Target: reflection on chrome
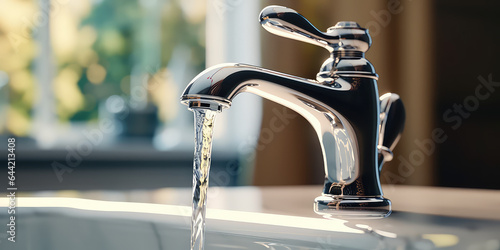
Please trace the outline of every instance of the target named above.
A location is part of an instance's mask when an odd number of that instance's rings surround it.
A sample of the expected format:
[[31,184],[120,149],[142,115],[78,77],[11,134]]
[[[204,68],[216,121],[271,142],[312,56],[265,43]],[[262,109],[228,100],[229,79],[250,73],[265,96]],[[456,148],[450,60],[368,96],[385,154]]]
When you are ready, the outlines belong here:
[[[221,64],[207,69],[194,78],[184,91],[180,100],[190,108],[200,108],[218,110],[230,107],[232,101],[239,93],[250,92],[285,106],[299,113],[312,125],[319,139],[325,168],[325,182],[322,195],[316,198],[314,207],[319,214],[330,214],[342,216],[351,216],[384,217],[390,214],[391,208],[390,201],[383,197],[379,179],[380,159],[390,160],[390,150],[397,140],[393,140],[389,146],[384,148],[385,144],[379,146],[380,120],[380,103],[377,86],[378,77],[372,64],[363,56],[372,43],[368,31],[354,22],[339,22],[325,32],[318,31],[309,21],[292,9],[279,6],[270,6],[263,9],[260,15],[260,21],[263,27],[271,33],[324,47],[331,53],[331,57],[324,62],[315,80],[302,78],[254,66],[241,64]],[[383,120],[386,135],[394,119]]]

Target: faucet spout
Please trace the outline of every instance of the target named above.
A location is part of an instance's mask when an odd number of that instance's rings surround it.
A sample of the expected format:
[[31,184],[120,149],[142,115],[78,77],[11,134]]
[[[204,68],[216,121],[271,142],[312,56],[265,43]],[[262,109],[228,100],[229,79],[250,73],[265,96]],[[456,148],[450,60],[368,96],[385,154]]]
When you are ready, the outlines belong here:
[[391,212],[391,201],[384,198],[380,184],[379,173],[384,162],[392,159],[392,151],[404,127],[404,108],[398,96],[394,94],[383,95],[379,100],[377,85],[378,77],[373,66],[364,56],[372,43],[368,30],[351,21],[342,21],[322,32],[317,29],[304,17],[292,9],[273,5],[263,9],[260,14],[260,21],[263,27],[271,33],[324,47],[332,54],[323,64],[315,80],[298,77],[254,66],[242,64],[221,64],[207,69],[194,78],[182,94],[181,101],[191,108],[201,108],[221,111],[222,109],[230,107],[232,101],[239,93],[249,92],[288,107],[303,116],[313,127],[319,140],[324,163],[325,179],[322,195],[316,198],[314,204],[315,212],[324,216],[371,217],[387,217]]
[[[379,180],[377,143],[378,145],[379,107],[378,92],[376,82],[376,76],[371,76],[351,74],[344,76],[339,75],[332,82],[322,82],[294,76],[254,66],[242,64],[222,64],[207,69],[198,75],[186,88],[181,98],[182,102],[192,108],[207,108],[218,110],[229,107],[232,101],[239,93],[250,92],[294,110],[305,118],[315,130],[320,143],[323,157],[325,173],[325,184],[322,196],[318,197],[316,201],[317,205],[332,206],[331,202],[345,202],[350,199],[356,199],[353,203],[363,206],[360,202],[359,198],[382,201],[385,207],[390,206],[389,201],[383,198]],[[323,210],[320,206],[318,210]]]

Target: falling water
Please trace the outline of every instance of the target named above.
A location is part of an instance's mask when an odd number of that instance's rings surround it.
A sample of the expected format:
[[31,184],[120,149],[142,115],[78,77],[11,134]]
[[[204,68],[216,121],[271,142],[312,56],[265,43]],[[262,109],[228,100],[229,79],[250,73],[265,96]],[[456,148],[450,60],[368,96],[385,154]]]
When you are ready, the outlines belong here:
[[191,250],[200,250],[204,248],[206,206],[208,186],[211,157],[213,127],[217,112],[206,109],[193,109],[195,120],[195,145],[193,171],[193,199],[191,225]]

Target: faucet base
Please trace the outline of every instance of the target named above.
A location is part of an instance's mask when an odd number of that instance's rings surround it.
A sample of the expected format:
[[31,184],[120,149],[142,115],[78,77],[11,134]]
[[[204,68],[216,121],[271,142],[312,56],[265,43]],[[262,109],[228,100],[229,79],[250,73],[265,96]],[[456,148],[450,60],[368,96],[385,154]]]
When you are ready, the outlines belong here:
[[314,209],[316,213],[326,218],[360,218],[364,219],[375,218],[383,218],[389,216],[391,213],[391,201],[381,196],[377,197],[350,196],[332,195],[323,195],[315,198]]

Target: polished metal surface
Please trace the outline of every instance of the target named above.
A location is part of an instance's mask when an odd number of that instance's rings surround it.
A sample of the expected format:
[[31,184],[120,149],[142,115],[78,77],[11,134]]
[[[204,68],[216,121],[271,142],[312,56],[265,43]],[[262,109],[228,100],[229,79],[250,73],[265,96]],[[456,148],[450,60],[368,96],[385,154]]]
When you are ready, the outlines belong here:
[[392,160],[393,156],[392,151],[395,147],[399,140],[403,131],[405,122],[405,111],[404,106],[398,94],[391,93],[386,93],[380,97],[380,117],[381,123],[379,131],[379,165],[380,171],[384,163]]
[[[330,183],[341,183],[350,184],[356,180],[359,172],[373,171],[364,168],[375,165],[377,155],[378,97],[375,80],[368,78],[339,77],[334,85],[326,86],[314,81],[248,65],[238,64],[226,65],[208,69],[194,80],[186,89],[183,96],[183,102],[189,105],[193,102],[198,103],[209,103],[213,101],[222,106],[228,106],[237,94],[243,92],[253,93],[288,107],[305,117],[311,124],[317,133],[320,142],[324,160],[327,179]],[[371,195],[381,195],[377,190],[378,180],[375,176],[365,175],[364,185],[371,185],[364,193]],[[364,137],[363,141],[358,141],[357,137]],[[355,105],[351,100],[359,100]],[[352,86],[355,81],[358,86]]]
[[367,30],[362,28],[356,22],[338,22],[335,26],[331,27],[325,32],[321,32],[316,28],[304,17],[292,9],[280,6],[268,6],[261,11],[260,16],[260,22],[265,29],[274,34],[281,36],[306,42],[323,47],[331,52],[337,51],[352,52],[358,54],[366,52],[369,48],[371,44],[371,39]]
[[364,52],[368,50],[371,40],[367,30],[352,22],[341,22],[331,28],[325,33],[319,31],[302,16],[293,10],[285,7],[269,6],[260,13],[260,21],[265,29],[275,34],[307,42],[324,47],[331,53],[331,57],[325,61],[316,80],[302,78],[254,66],[242,64],[221,64],[207,69],[194,78],[182,94],[181,101],[190,108],[203,108],[218,110],[230,107],[232,101],[239,93],[250,92],[285,106],[297,112],[310,122],[316,133],[320,142],[325,167],[325,183],[322,195],[315,200],[315,208],[318,213],[325,214],[344,215],[356,211],[358,216],[383,217],[390,213],[390,201],[383,197],[379,179],[379,162],[380,104],[376,82],[378,78],[371,63],[364,58]]

